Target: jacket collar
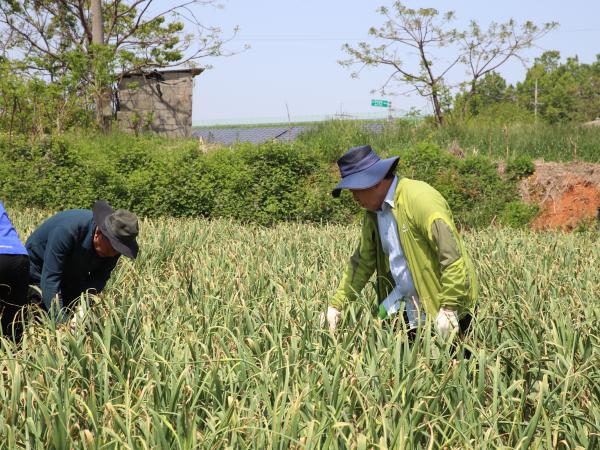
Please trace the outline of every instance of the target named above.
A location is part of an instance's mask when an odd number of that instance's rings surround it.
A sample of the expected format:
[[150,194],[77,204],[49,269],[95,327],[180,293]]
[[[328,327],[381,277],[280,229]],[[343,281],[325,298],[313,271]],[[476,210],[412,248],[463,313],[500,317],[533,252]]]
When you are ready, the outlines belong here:
[[91,219],[89,229],[81,245],[82,247],[88,251],[94,252],[95,255],[95,250],[93,246],[93,235],[96,228],[96,223],[92,220]]
[[385,204],[389,205],[390,209],[395,207],[395,198],[396,190],[398,183],[398,177],[394,175],[394,178],[387,193],[385,198],[384,199],[381,210],[383,210],[385,206]]

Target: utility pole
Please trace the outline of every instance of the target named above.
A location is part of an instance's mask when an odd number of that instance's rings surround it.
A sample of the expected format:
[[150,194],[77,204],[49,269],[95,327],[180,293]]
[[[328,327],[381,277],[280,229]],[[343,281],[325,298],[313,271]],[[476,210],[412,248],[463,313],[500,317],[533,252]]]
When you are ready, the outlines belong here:
[[534,99],[534,115],[535,121],[537,121],[538,103],[538,81],[536,78],[535,82]]
[[[105,80],[99,79],[96,75],[96,119],[97,123],[104,132],[108,131],[112,114],[108,109],[110,106],[110,101],[109,94],[104,85]],[[92,28],[92,44],[99,46],[104,44],[103,22],[102,9],[102,0],[91,0]],[[97,49],[92,52],[92,57],[98,58]]]
[[289,104],[285,103],[287,113],[288,123],[288,142],[292,141],[291,140],[292,130],[291,119],[288,105]]
[[352,118],[352,115],[344,113],[343,110],[343,105],[344,104],[340,103],[340,109],[339,113],[336,113],[332,116],[335,118],[340,118],[338,119],[343,120],[346,118]]
[[101,0],[92,0],[91,3],[92,25],[92,42],[95,44],[103,44],[104,42],[103,26],[102,7]]

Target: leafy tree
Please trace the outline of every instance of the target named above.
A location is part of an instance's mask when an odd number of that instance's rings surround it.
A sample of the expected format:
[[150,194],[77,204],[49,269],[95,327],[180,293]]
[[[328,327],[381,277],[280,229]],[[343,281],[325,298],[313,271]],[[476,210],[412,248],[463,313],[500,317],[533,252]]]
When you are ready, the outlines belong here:
[[29,78],[19,75],[19,66],[6,58],[0,57],[0,129],[6,131],[10,137],[16,133],[26,131],[34,137],[38,135],[54,131],[60,133],[65,129],[75,124],[86,125],[92,124],[90,112],[85,105],[85,99],[80,97],[72,90],[70,85],[62,80],[50,83],[39,78]]
[[461,111],[470,115],[477,115],[483,110],[496,103],[505,101],[509,96],[511,91],[504,78],[499,74],[495,72],[490,72],[477,81],[470,92],[461,92],[455,97],[454,106],[454,111]]
[[[144,70],[196,64],[203,57],[229,54],[224,49],[224,41],[220,28],[204,26],[196,17],[193,7],[203,5],[214,5],[215,0],[187,0],[165,7],[163,2],[152,0],[104,0],[102,4],[103,30],[101,43],[94,42],[93,31],[92,3],[88,0],[0,0],[0,38],[4,55],[17,53],[24,72],[37,75],[52,82],[60,81],[83,97],[89,96],[97,101],[119,78],[131,73]],[[194,33],[184,33],[185,22],[196,28]]]
[[561,63],[560,53],[556,51],[548,51],[535,60],[533,66],[529,69],[523,82],[516,85],[520,103],[530,109],[536,108],[533,102],[536,88],[538,99],[537,111],[540,117],[547,122],[552,123],[575,121],[580,122],[592,120],[600,114],[600,82],[599,57],[594,64],[582,64],[577,57],[567,58],[565,62]]

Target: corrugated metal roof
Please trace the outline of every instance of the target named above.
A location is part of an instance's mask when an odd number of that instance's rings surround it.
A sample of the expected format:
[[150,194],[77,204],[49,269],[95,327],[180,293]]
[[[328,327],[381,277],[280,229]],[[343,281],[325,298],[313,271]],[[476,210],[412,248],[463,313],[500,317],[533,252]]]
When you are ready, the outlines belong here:
[[178,69],[159,69],[140,71],[136,71],[125,74],[122,78],[128,78],[134,76],[146,75],[147,76],[156,73],[162,74],[165,73],[190,73],[194,77],[202,73],[206,69],[202,68],[182,68]]
[[[299,134],[315,128],[309,124],[289,127],[267,127],[245,128],[210,128],[193,131],[192,136],[202,139],[205,143],[216,143],[226,145],[231,145],[237,142],[247,142],[255,144],[259,144],[275,140],[283,142],[292,141],[296,139]],[[370,123],[364,125],[367,130],[377,133],[382,131],[384,124],[378,123]]]

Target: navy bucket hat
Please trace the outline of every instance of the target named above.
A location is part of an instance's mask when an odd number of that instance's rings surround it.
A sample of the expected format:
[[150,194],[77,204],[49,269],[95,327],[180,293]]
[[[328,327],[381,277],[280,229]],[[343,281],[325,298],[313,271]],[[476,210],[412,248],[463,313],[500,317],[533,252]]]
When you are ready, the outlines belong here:
[[332,192],[333,197],[339,197],[342,189],[353,189],[358,190],[371,188],[379,183],[391,169],[395,168],[399,160],[398,156],[382,160],[372,149],[370,145],[350,148],[337,162],[340,172],[341,180],[337,185]]

